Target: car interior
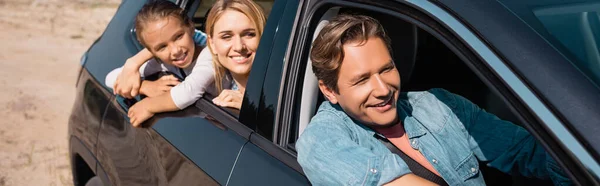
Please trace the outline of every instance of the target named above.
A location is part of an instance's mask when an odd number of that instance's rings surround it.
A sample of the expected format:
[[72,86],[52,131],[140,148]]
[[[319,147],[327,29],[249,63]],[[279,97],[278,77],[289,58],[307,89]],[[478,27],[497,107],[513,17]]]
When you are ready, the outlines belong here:
[[[509,121],[520,126],[520,121],[501,98],[492,91],[474,72],[471,68],[449,48],[436,37],[413,24],[392,16],[358,9],[344,8],[330,8],[321,18],[312,38],[314,40],[321,29],[334,16],[341,13],[345,13],[369,15],[380,21],[392,41],[392,55],[401,76],[401,91],[423,91],[433,88],[442,88],[466,98],[485,110],[505,120]],[[295,141],[302,133],[316,112],[319,106],[325,99],[318,87],[318,82],[312,70],[310,58],[306,65],[298,116],[296,134],[291,141]],[[481,170],[485,176],[486,184],[491,185],[553,185],[550,181],[536,179],[519,176],[511,176],[495,169],[480,165]],[[484,166],[486,162],[479,162]]]

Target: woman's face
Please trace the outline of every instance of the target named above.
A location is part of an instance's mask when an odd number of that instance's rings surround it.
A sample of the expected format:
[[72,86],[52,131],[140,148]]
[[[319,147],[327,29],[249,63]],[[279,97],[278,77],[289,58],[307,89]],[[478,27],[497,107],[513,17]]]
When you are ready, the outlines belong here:
[[168,64],[181,68],[186,68],[191,64],[194,56],[195,45],[192,37],[191,29],[185,26],[179,19],[172,17],[168,17],[160,20],[147,23],[145,28],[141,33],[148,49],[155,57]]
[[212,53],[218,57],[218,61],[231,73],[235,75],[248,75],[250,71],[260,39],[258,35],[258,30],[249,18],[242,13],[234,10],[226,10],[216,22],[213,26],[213,32],[208,40],[212,49]]

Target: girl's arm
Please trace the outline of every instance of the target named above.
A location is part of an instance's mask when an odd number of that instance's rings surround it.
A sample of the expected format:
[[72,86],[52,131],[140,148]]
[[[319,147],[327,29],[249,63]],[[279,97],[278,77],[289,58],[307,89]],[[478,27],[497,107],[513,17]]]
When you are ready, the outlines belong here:
[[114,84],[113,89],[113,93],[118,94],[124,97],[128,98],[132,98],[138,95],[141,87],[140,74],[139,70],[142,65],[148,60],[152,59],[153,55],[145,48],[139,52],[135,55],[127,59],[123,67],[121,72],[118,76]]

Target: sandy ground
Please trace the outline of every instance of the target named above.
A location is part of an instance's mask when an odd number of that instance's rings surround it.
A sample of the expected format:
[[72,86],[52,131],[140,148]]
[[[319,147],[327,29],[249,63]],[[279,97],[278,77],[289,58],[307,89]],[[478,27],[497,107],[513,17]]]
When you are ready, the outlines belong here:
[[0,0],[0,148],[0,186],[7,185],[72,185],[72,178],[68,156],[67,131],[67,124],[74,98],[76,77],[79,69],[79,59],[83,53],[102,32],[114,14],[121,0]]

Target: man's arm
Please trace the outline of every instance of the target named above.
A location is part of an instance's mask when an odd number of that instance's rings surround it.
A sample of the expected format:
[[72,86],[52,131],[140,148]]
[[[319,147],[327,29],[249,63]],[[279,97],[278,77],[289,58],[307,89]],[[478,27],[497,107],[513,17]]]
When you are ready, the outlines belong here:
[[412,175],[406,163],[397,155],[390,152],[383,154],[376,154],[369,148],[362,146],[355,142],[351,136],[353,136],[349,129],[342,125],[336,124],[345,120],[327,111],[320,111],[312,120],[298,141],[296,145],[298,152],[298,161],[309,180],[314,185],[374,185],[410,183],[422,181],[419,177],[413,175],[405,177],[405,175]]
[[425,186],[434,186],[438,185],[414,174],[406,174],[386,184],[383,185],[386,186],[410,186],[414,185]]
[[465,98],[441,89],[436,89],[431,92],[446,101],[448,105],[462,122],[465,128],[465,134],[469,139],[469,144],[474,153],[479,160],[489,162],[488,165],[508,174],[517,172],[526,177],[536,177],[542,179],[551,179],[556,183],[569,183],[570,181],[562,171],[555,169],[559,166],[547,153],[541,144],[525,129],[508,121],[502,120],[494,115],[487,112]]

